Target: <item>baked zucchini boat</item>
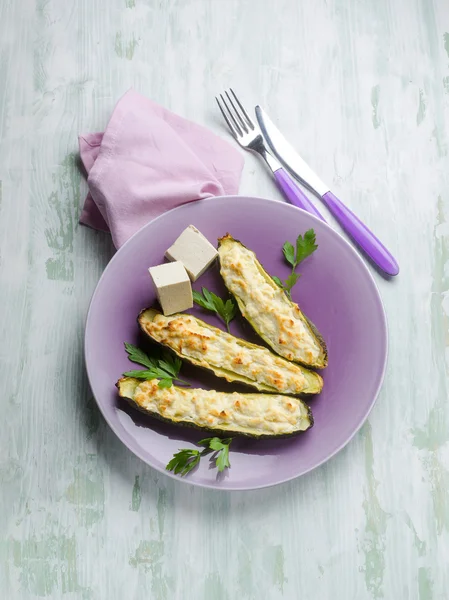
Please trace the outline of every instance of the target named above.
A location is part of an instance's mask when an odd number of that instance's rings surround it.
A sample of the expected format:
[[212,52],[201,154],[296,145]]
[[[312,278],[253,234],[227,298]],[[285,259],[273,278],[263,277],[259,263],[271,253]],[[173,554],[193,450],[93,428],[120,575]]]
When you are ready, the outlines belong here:
[[267,348],[250,343],[225,332],[189,314],[183,313],[165,316],[158,311],[150,308],[142,311],[137,319],[141,330],[153,340],[172,350],[181,358],[195,365],[209,370],[230,382],[240,382],[251,386],[262,392],[273,392],[293,395],[302,394],[317,394],[322,390],[323,380],[319,375],[274,354]]
[[228,234],[219,240],[219,248],[220,272],[227,288],[235,298],[242,314],[260,336],[276,353],[289,360],[316,368],[323,368],[327,366],[328,359],[326,344],[317,329],[288,297],[265,270],[257,259],[255,253]]
[[256,438],[276,438],[293,436],[310,428],[313,424],[313,418],[309,407],[300,399],[283,395],[261,394],[257,393],[249,394],[217,392],[213,390],[195,389],[172,386],[168,388],[159,388],[157,379],[146,381],[124,377],[117,382],[119,394],[137,408],[151,416],[168,423],[198,428],[220,434],[246,436]]

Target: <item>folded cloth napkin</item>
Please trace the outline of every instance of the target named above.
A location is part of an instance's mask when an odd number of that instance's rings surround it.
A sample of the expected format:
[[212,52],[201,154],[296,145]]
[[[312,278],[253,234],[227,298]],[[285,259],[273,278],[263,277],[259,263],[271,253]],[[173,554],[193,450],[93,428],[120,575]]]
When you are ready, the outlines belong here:
[[141,227],[162,213],[185,203],[208,197],[237,193],[244,159],[237,150],[204,127],[186,120],[158,105],[131,89],[119,100],[104,133],[94,133],[79,136],[80,157],[88,175],[89,192],[79,222],[94,228],[111,232],[114,245],[118,248]]

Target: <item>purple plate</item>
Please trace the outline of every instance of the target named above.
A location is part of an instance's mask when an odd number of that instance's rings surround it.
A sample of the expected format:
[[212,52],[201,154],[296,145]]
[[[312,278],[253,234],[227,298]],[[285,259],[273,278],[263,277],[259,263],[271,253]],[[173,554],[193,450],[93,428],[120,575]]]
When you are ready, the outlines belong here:
[[[370,272],[353,248],[329,226],[304,211],[282,202],[240,196],[208,199],[181,206],[155,219],[134,235],[116,254],[106,268],[93,295],[86,324],[85,353],[89,381],[100,410],[113,431],[128,448],[152,467],[171,476],[164,467],[178,448],[190,447],[205,435],[200,432],[163,424],[136,411],[118,398],[115,383],[123,372],[132,368],[123,347],[125,341],[140,345],[146,343],[139,334],[136,318],[141,309],[153,304],[155,296],[147,267],[163,262],[165,251],[185,227],[193,223],[212,243],[228,232],[255,252],[269,273],[285,279],[289,271],[283,260],[282,247],[286,240],[294,242],[298,234],[314,227],[319,249],[300,266],[301,278],[293,291],[293,298],[321,332],[329,348],[329,367],[322,372],[325,384],[323,392],[310,401],[315,421],[314,428],[297,437],[284,440],[260,441],[245,439],[234,440],[231,455],[231,468],[219,478],[207,459],[203,459],[198,469],[182,480],[199,486],[229,490],[244,490],[260,488],[285,482],[303,474],[320,465],[338,452],[354,435],[366,419],[377,397],[384,375],[387,353],[387,332],[385,314],[379,294]],[[234,386],[192,367],[183,366],[182,373],[193,385],[223,390]],[[226,294],[217,267],[213,267],[194,284],[195,289],[205,286],[219,294]],[[248,324],[238,319],[231,324],[232,333],[253,341],[257,339]],[[196,307],[193,312],[212,324],[221,327],[221,322],[214,315]]]

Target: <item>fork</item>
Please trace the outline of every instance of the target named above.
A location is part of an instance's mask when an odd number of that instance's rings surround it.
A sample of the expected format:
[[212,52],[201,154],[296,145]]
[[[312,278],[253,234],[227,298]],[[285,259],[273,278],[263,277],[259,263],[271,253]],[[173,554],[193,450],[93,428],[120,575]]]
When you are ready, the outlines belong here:
[[278,186],[289,202],[302,209],[325,221],[322,215],[283,167],[278,160],[268,149],[259,126],[253,122],[232,89],[215,98],[218,106],[233,136],[242,148],[255,152],[262,157],[270,169]]

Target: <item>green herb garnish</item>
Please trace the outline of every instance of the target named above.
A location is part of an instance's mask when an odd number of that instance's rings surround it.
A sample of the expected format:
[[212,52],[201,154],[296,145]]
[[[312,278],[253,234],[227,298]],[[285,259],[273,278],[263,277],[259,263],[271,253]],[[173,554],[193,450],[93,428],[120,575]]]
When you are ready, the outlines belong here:
[[230,333],[229,324],[235,317],[237,309],[235,302],[231,299],[225,301],[221,298],[212,292],[211,292],[204,287],[202,287],[202,293],[193,290],[193,298],[194,302],[207,310],[218,314],[225,324],[229,333]]
[[206,447],[206,453],[215,452],[216,454],[214,457],[217,468],[219,472],[223,472],[225,468],[230,467],[229,454],[229,448],[232,438],[221,439],[217,437],[212,438],[207,438],[199,441],[198,444]]
[[184,476],[197,466],[200,461],[201,457],[214,453],[213,459],[219,472],[223,472],[225,468],[230,468],[229,453],[229,448],[232,438],[221,439],[217,437],[212,438],[207,438],[199,441],[197,445],[204,446],[204,450],[188,449],[182,449],[173,455],[173,457],[167,465],[166,469],[182,476]]
[[173,455],[173,457],[167,465],[165,470],[171,471],[182,476],[184,476],[197,466],[200,460],[202,454],[199,450],[193,449],[183,449]]
[[286,260],[292,267],[292,271],[285,281],[283,281],[277,277],[272,277],[275,283],[283,290],[291,300],[291,290],[300,278],[300,274],[295,272],[296,268],[302,261],[313,253],[318,247],[316,243],[316,236],[314,230],[310,229],[303,235],[298,235],[296,242],[296,247],[288,241],[283,245],[283,253]]
[[163,351],[160,357],[151,357],[137,347],[131,344],[125,342],[125,347],[129,360],[147,368],[144,370],[133,370],[124,373],[124,376],[145,380],[159,379],[158,387],[163,388],[170,388],[173,384],[173,379],[185,384],[189,385],[187,381],[181,380],[178,376],[182,363],[181,359],[167,352]]

